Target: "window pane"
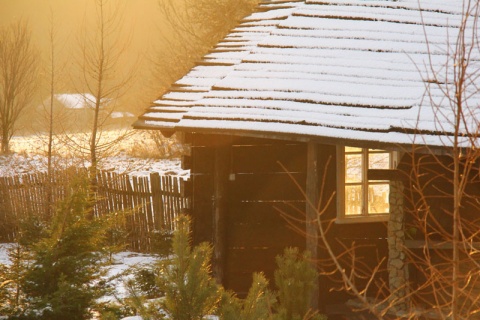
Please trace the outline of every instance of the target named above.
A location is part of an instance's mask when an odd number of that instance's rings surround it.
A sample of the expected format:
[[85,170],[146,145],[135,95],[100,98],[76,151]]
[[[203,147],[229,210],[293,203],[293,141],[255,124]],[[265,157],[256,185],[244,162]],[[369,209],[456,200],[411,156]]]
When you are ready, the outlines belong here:
[[368,212],[372,214],[387,213],[389,212],[389,184],[377,184],[373,185],[369,185],[368,190]]
[[360,152],[362,152],[362,148],[350,147],[346,146],[345,149],[345,153]]
[[362,187],[360,186],[346,186],[345,189],[345,215],[360,215],[362,212]]
[[360,154],[346,154],[345,157],[346,168],[344,169],[346,170],[345,175],[345,182],[348,183],[353,183],[357,182],[357,183],[362,181],[362,155]]
[[390,167],[390,154],[388,153],[369,153],[369,169],[389,169]]

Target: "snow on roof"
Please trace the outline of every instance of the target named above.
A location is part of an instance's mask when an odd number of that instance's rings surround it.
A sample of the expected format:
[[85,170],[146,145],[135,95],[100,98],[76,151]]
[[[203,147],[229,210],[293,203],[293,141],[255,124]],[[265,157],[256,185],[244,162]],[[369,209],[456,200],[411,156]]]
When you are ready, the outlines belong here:
[[78,109],[93,108],[95,103],[95,97],[92,95],[87,93],[85,94],[55,94],[54,97],[67,108],[70,109]]
[[[415,143],[435,146],[450,145],[455,131],[453,120],[455,115],[450,100],[445,94],[453,89],[453,69],[455,65],[452,59],[462,18],[462,0],[421,0],[419,9],[419,0],[316,0],[294,1],[273,1],[259,5],[258,11],[246,18],[193,69],[175,84],[175,89],[167,93],[143,114],[135,124],[136,128],[244,133],[279,134],[311,137],[323,137],[345,142],[368,141],[392,144],[408,144]],[[479,85],[477,77],[472,78],[466,91],[465,120],[460,129],[460,143],[470,144],[467,133],[477,133],[480,98],[475,89]],[[474,70],[480,68],[480,54],[474,50],[469,66]],[[472,34],[472,27],[468,24],[466,34]]]
[[110,118],[116,119],[121,118],[132,118],[135,116],[132,113],[128,112],[115,111],[110,113]]
[[[74,94],[70,93],[65,93],[61,94],[54,94],[55,99],[61,103],[65,108],[72,109],[91,109],[95,108],[96,97],[89,93],[78,93]],[[105,98],[101,100],[102,106],[109,103],[111,99]]]

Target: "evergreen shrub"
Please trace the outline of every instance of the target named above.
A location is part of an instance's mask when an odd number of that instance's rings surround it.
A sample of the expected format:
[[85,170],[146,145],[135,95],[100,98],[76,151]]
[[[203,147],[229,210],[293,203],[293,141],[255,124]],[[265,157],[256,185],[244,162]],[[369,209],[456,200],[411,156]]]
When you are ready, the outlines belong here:
[[[9,279],[14,281],[17,290],[9,290],[9,319],[46,319],[50,320],[63,319],[86,319],[91,318],[93,310],[97,307],[96,299],[104,295],[106,291],[106,283],[102,279],[101,267],[104,257],[102,250],[104,243],[106,226],[101,219],[92,220],[89,216],[92,206],[89,197],[88,179],[82,178],[70,186],[71,194],[59,204],[50,224],[41,223],[34,217],[30,217],[23,223],[18,242],[18,248],[10,252],[12,264],[9,268]],[[27,253],[23,256],[19,256],[21,252]]]

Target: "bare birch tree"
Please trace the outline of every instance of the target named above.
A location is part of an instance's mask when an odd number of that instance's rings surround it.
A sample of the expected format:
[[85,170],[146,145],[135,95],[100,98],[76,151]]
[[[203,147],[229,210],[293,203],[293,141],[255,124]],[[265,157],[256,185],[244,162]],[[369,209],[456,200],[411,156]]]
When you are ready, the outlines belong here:
[[31,41],[31,33],[26,22],[19,21],[5,27],[0,30],[0,120],[1,142],[1,153],[8,153],[10,140],[15,131],[15,126],[20,116],[31,101],[37,87],[38,55],[37,51],[33,47]]
[[61,120],[57,116],[54,110],[55,94],[59,86],[58,84],[60,75],[58,65],[58,35],[54,12],[52,8],[50,11],[50,24],[48,33],[49,47],[49,52],[46,65],[46,70],[45,72],[48,78],[49,90],[49,98],[47,104],[43,103],[45,118],[47,125],[47,170],[48,182],[46,198],[47,197],[46,219],[50,219],[52,215],[52,210],[54,209],[53,192],[53,181],[54,165],[53,160],[55,129],[55,122]]

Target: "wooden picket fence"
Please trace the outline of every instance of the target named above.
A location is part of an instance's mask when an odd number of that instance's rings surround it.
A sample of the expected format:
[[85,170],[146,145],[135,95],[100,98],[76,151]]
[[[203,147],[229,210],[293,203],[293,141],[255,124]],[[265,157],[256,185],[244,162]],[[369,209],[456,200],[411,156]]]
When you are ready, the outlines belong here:
[[[188,208],[188,199],[182,195],[182,178],[174,176],[162,176],[157,173],[152,173],[148,176],[138,177],[106,171],[99,171],[97,174],[98,190],[94,208],[95,215],[99,217],[106,214],[115,213],[120,214],[126,239],[126,244],[128,249],[139,251],[147,251],[151,249],[154,239],[170,233],[175,229],[176,216]],[[35,173],[9,177],[0,177],[0,241],[14,241],[18,222],[28,215],[51,216],[53,209],[51,205],[57,203],[68,195],[72,181],[81,174],[86,174],[85,170],[72,169],[68,170],[55,172],[50,178],[44,173]]]

